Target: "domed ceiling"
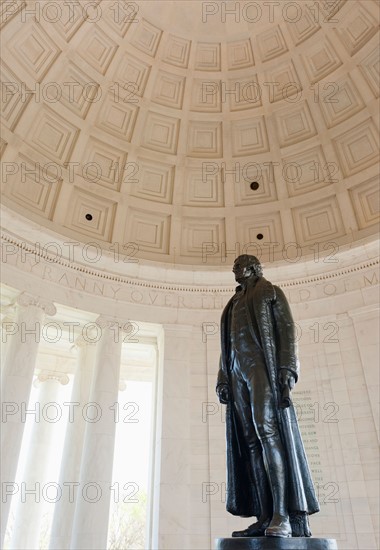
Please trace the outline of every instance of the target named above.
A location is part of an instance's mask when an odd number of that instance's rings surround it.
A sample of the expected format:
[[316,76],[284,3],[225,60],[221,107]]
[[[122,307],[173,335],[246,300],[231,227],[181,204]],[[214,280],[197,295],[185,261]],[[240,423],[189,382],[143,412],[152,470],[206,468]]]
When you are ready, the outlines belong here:
[[121,1],[71,2],[4,0],[2,4],[2,121],[3,201],[6,206],[73,241],[96,243],[102,247],[144,259],[175,264],[224,265],[239,252],[255,253],[263,258],[286,259],[301,253],[314,254],[317,245],[328,253],[335,247],[376,233],[379,208],[377,172],[379,69],[377,2],[373,0],[277,2]]

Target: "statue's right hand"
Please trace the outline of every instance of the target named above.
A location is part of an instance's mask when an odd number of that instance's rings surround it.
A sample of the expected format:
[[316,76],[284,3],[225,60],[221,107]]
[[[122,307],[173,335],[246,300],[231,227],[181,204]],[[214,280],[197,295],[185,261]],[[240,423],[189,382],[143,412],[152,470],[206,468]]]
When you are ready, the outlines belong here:
[[226,404],[229,402],[230,398],[230,391],[228,385],[224,384],[222,384],[217,387],[217,393],[219,400],[220,404]]

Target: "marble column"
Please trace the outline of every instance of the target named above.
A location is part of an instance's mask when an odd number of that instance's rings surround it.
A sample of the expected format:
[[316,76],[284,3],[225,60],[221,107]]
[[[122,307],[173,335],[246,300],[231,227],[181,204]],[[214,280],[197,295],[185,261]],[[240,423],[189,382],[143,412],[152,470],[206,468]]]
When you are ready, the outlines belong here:
[[82,550],[101,550],[106,549],[109,517],[115,436],[116,431],[115,414],[115,404],[118,400],[119,381],[122,343],[123,337],[122,327],[117,320],[103,317],[97,319],[100,335],[97,345],[95,362],[89,401],[92,405],[87,407],[85,412],[86,426],[80,472],[79,485],[76,496],[76,505],[71,544],[71,549]]
[[15,324],[8,324],[5,328],[7,333],[2,336],[7,337],[7,351],[2,372],[2,415],[1,446],[2,450],[1,471],[2,486],[3,490],[1,508],[2,523],[1,528],[1,539],[3,543],[11,502],[11,492],[16,488],[14,484],[25,425],[23,412],[28,406],[38,348],[41,337],[42,323],[45,314],[52,316],[57,312],[53,303],[27,293],[21,293],[17,299],[17,312]]
[[77,364],[69,407],[71,413],[67,427],[61,464],[59,484],[63,491],[62,498],[55,504],[54,515],[49,546],[50,550],[65,550],[70,548],[71,537],[75,511],[75,500],[69,488],[75,489],[79,483],[81,462],[86,424],[82,412],[89,401],[89,397],[92,373],[95,362],[95,354],[96,348],[95,343],[80,336],[73,347],[77,352]]
[[164,325],[163,337],[159,339],[159,365],[157,411],[155,477],[153,510],[152,547],[169,549],[180,548],[190,548],[189,534],[190,514],[190,494],[191,490],[190,479],[190,373],[193,327],[186,325]]
[[6,353],[9,346],[9,342],[10,338],[9,332],[12,332],[16,321],[16,305],[17,304],[13,303],[1,308],[1,366],[1,377],[3,376]]
[[57,433],[57,422],[62,421],[62,406],[59,402],[59,391],[61,384],[66,384],[70,381],[66,374],[54,372],[43,372],[37,376],[36,385],[40,387],[38,398],[39,407],[33,427],[30,445],[28,449],[28,457],[22,477],[21,489],[17,495],[17,505],[15,515],[15,520],[10,543],[10,550],[34,550],[39,547],[39,540],[41,521],[47,504],[52,497],[49,493],[45,494],[48,484],[53,481],[48,477],[48,467],[54,451],[54,437]]

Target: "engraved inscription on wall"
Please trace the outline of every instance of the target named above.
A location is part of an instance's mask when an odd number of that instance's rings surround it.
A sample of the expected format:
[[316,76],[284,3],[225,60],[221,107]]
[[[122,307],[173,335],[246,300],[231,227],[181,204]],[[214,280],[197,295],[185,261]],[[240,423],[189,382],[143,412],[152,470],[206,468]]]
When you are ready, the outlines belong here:
[[[334,490],[333,481],[324,479],[323,470],[323,462],[321,459],[321,452],[319,442],[317,426],[321,418],[321,405],[315,398],[315,393],[311,390],[298,391],[293,393],[293,402],[302,436],[307,457],[318,498],[321,508],[326,504],[330,503],[330,498]],[[323,414],[326,414],[325,408],[322,409]],[[334,410],[329,412],[334,415]]]

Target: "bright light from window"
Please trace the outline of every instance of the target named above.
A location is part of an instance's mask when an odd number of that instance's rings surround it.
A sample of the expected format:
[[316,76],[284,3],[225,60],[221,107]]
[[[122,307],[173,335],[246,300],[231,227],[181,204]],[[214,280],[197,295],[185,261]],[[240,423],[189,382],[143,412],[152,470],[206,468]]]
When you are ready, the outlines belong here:
[[150,492],[150,477],[153,391],[153,383],[149,381],[126,381],[126,389],[119,392],[119,402],[115,418],[117,422],[111,500],[108,545],[108,550],[139,550],[148,547],[148,524],[149,520],[148,499]]

